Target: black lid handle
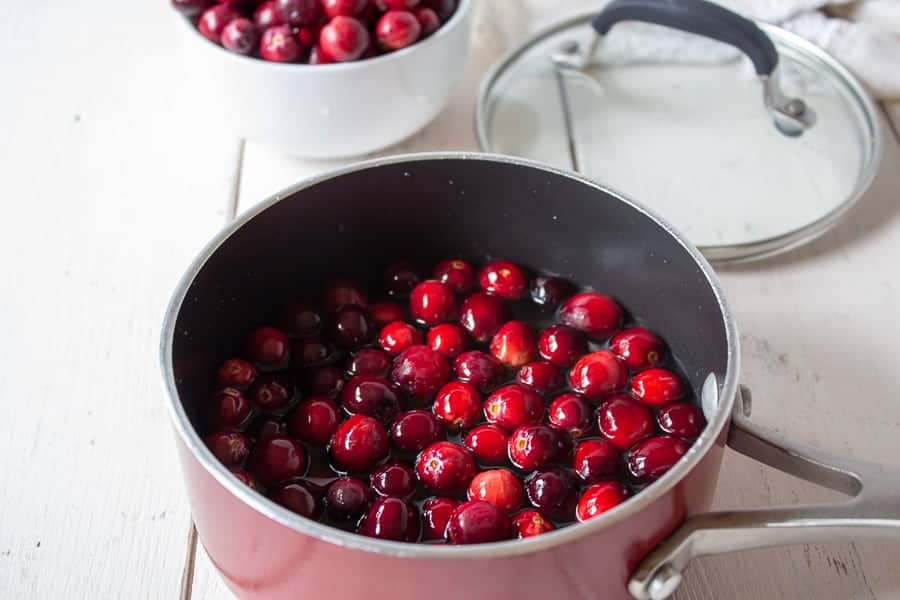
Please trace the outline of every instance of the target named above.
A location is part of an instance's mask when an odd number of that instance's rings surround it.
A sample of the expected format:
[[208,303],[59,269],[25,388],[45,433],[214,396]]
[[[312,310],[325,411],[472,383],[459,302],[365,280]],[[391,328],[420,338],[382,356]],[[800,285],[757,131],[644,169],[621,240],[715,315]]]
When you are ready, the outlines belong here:
[[705,0],[614,0],[592,20],[592,25],[599,35],[606,35],[615,24],[624,21],[639,21],[660,25],[710,38],[731,45],[741,51],[753,62],[757,75],[770,76],[778,64],[778,54],[774,45],[765,33],[751,21],[723,7]]

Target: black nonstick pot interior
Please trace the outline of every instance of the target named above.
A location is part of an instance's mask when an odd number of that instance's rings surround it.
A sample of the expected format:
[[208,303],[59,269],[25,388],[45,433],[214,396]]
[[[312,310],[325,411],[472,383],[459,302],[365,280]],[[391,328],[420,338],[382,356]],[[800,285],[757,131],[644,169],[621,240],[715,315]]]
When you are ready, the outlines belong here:
[[694,389],[699,391],[710,371],[722,381],[727,361],[726,323],[712,284],[688,250],[661,225],[625,200],[572,176],[501,158],[455,157],[418,157],[389,160],[298,187],[247,220],[213,252],[195,275],[177,314],[172,350],[174,375],[180,398],[196,426],[199,403],[209,397],[211,374],[221,360],[240,353],[245,333],[262,323],[275,323],[278,307],[287,301],[308,296],[312,301],[326,279],[348,275],[370,285],[379,281],[385,266],[404,258],[431,265],[441,258],[460,256],[480,261],[487,257],[508,258],[534,270],[547,271],[610,294],[670,343]]

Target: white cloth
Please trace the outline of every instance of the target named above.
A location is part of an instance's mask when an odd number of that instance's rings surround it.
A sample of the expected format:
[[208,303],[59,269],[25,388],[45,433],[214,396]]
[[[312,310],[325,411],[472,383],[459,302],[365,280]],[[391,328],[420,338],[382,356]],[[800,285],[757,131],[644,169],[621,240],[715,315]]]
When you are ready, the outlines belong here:
[[721,4],[750,17],[779,25],[805,38],[826,50],[861,79],[875,97],[885,99],[900,99],[900,0],[720,0]]

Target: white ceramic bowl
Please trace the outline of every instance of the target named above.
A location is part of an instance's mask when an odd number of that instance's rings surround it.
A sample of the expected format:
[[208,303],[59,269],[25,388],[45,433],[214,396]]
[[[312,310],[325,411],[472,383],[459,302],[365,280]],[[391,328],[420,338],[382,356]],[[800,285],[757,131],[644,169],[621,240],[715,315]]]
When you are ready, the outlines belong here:
[[208,116],[242,137],[264,143],[290,155],[309,158],[337,158],[365,154],[401,141],[427,125],[444,107],[461,76],[467,56],[471,29],[473,0],[460,0],[452,17],[429,37],[407,48],[377,57],[354,62],[323,65],[280,64],[234,54],[206,40],[187,19],[177,15],[177,26],[182,38],[187,72],[196,93],[196,100]]

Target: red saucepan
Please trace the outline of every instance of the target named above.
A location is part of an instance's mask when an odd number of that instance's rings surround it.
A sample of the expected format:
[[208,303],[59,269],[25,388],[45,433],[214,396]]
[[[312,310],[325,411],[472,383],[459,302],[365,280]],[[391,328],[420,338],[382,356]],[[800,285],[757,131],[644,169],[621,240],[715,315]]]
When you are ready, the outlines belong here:
[[[571,599],[664,598],[679,584],[682,570],[693,556],[768,545],[900,536],[900,471],[824,457],[752,430],[748,422],[750,397],[739,385],[738,332],[716,276],[699,252],[674,230],[639,205],[584,178],[525,161],[491,155],[427,154],[374,160],[308,180],[265,201],[216,237],[190,267],[172,298],[162,333],[162,370],[193,517],[204,547],[232,591],[243,600],[313,598],[419,600]],[[708,426],[683,459],[657,482],[619,506],[594,519],[528,539],[469,546],[419,545],[382,541],[335,529],[292,513],[245,486],[218,463],[202,441],[197,427],[215,366],[241,348],[244,333],[266,319],[285,300],[315,289],[334,274],[352,275],[365,282],[376,281],[384,266],[413,253],[423,259],[500,256],[537,270],[552,272],[610,293],[670,342],[707,415]],[[708,513],[726,445],[772,466],[851,495],[850,501],[830,506],[781,508],[746,512]]]

